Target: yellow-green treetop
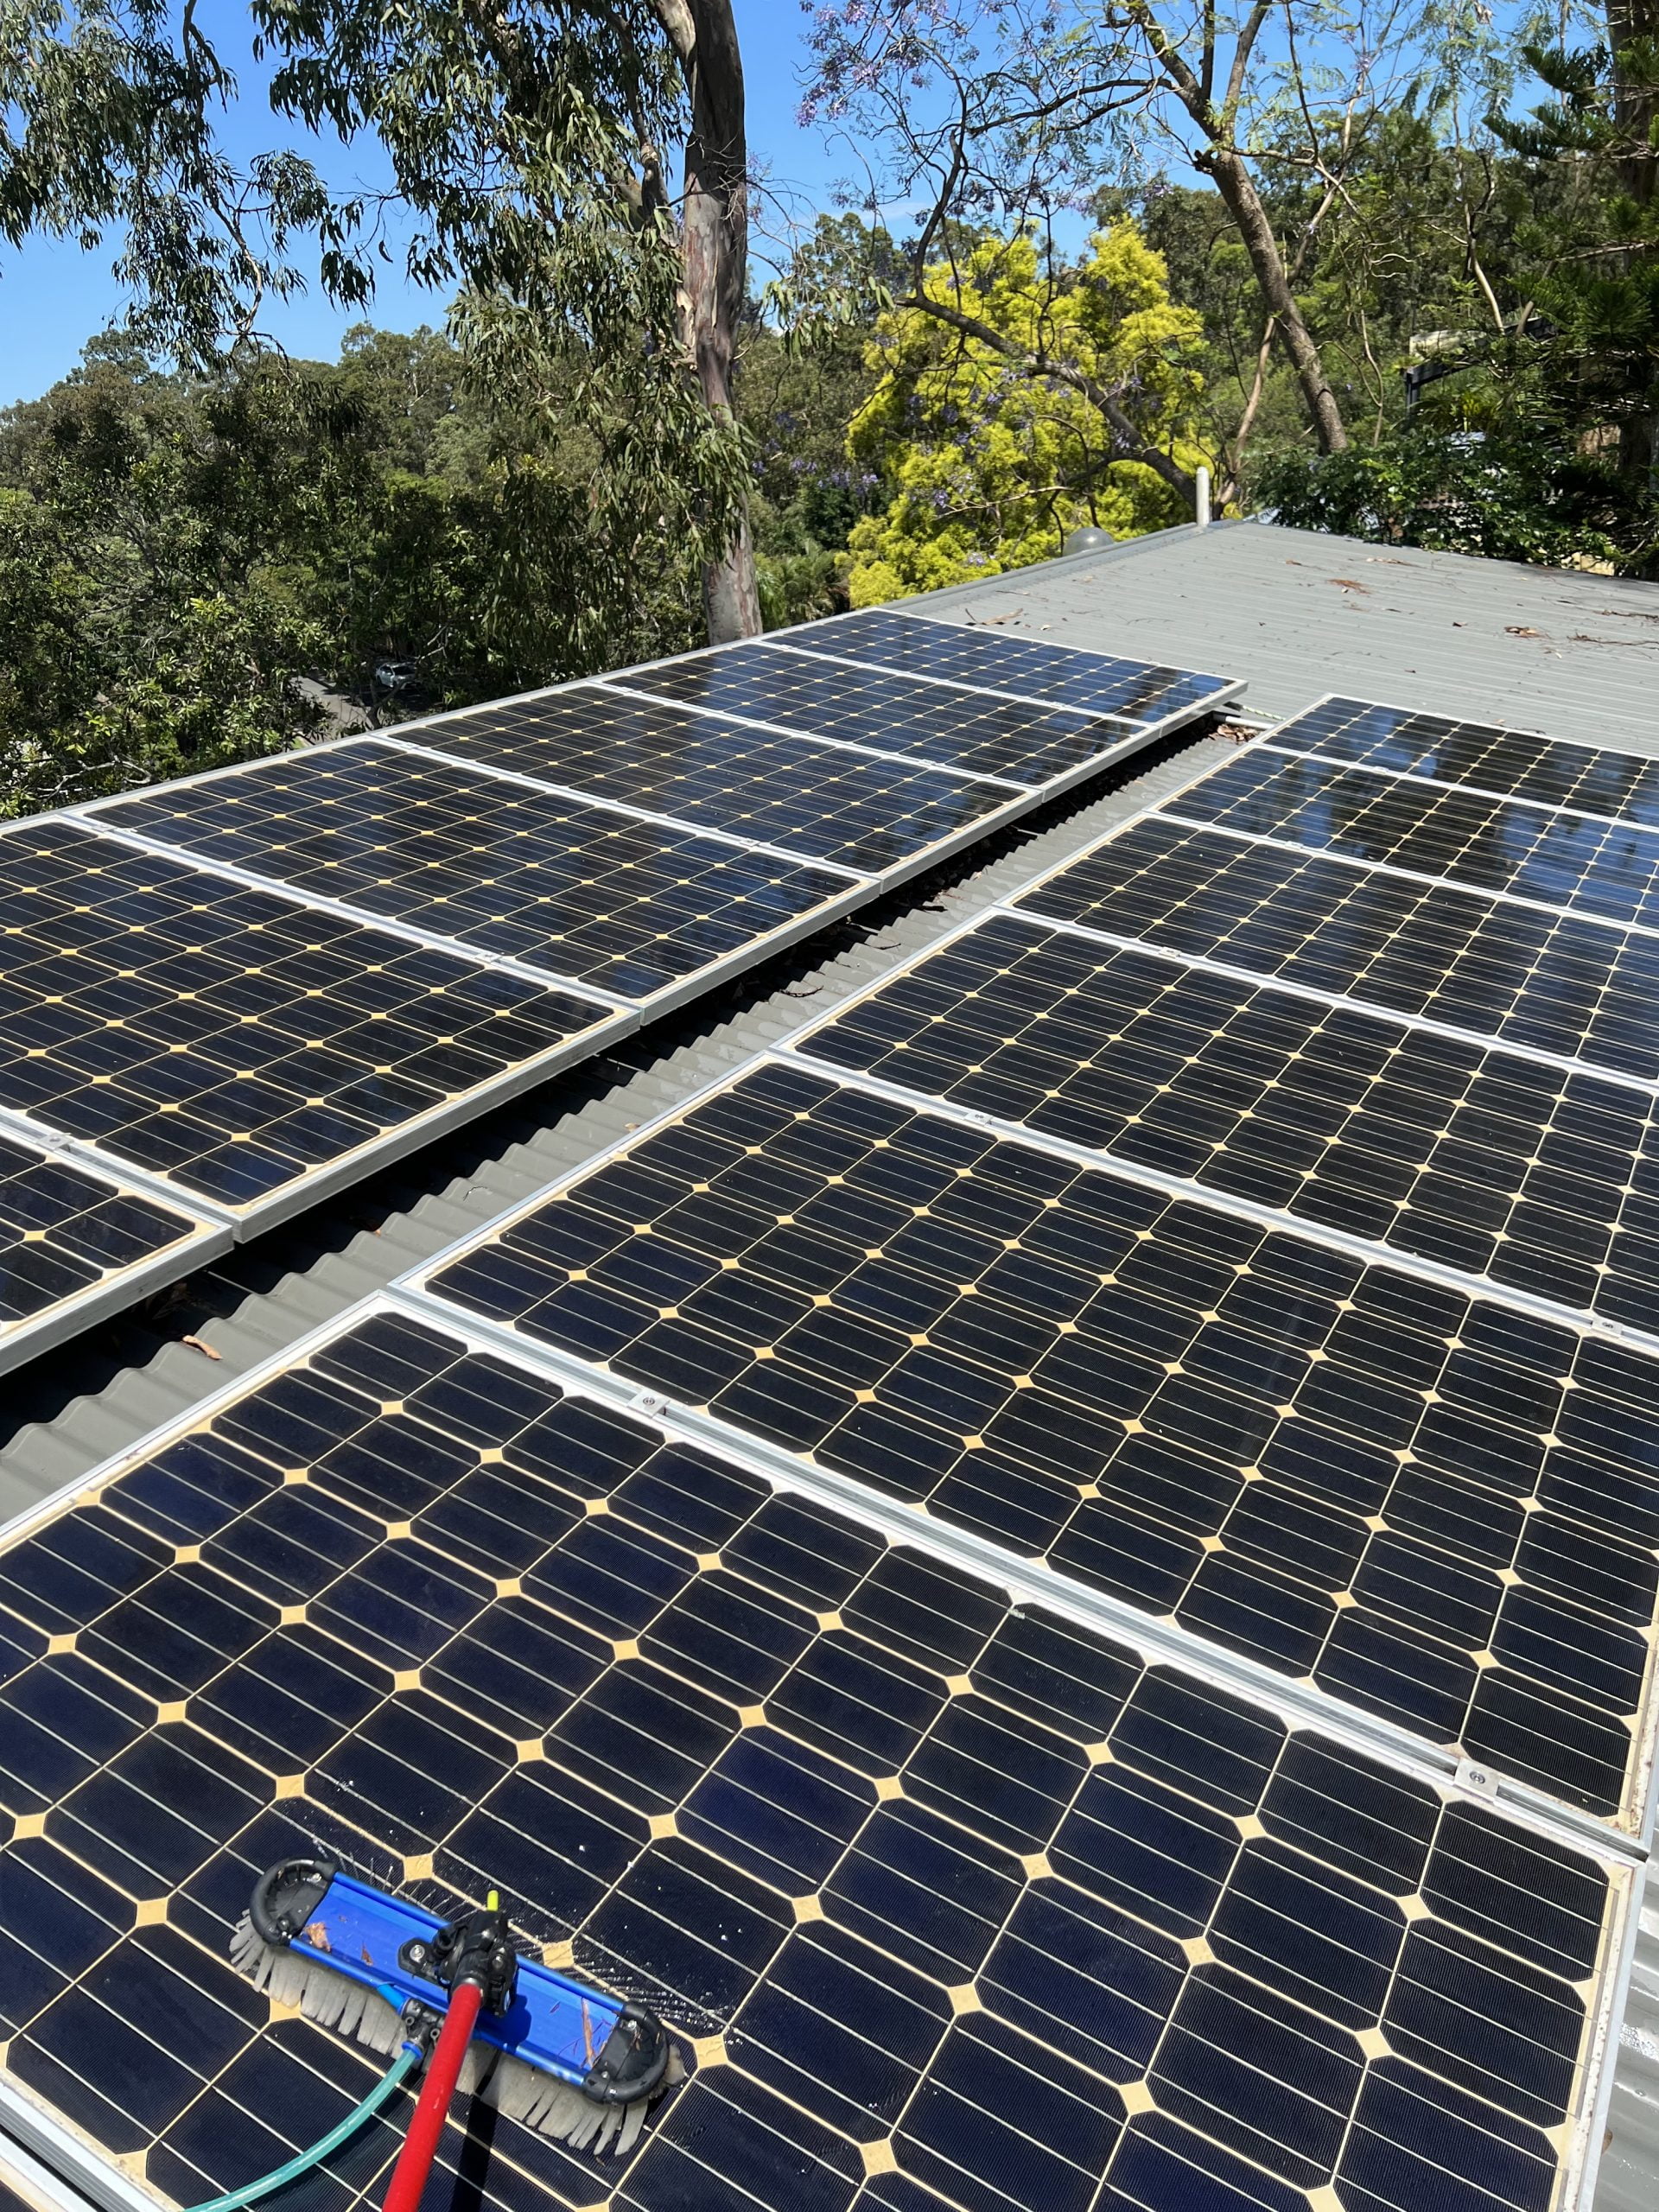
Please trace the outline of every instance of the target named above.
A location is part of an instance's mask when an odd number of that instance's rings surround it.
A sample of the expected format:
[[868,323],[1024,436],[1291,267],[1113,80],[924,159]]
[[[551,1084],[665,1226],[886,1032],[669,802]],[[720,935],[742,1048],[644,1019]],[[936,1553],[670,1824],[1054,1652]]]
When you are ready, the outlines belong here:
[[1130,221],[1122,219],[1094,236],[1086,261],[1052,273],[1033,236],[982,239],[927,274],[926,292],[1002,343],[903,305],[880,318],[868,359],[880,381],[849,428],[853,460],[882,467],[894,494],[885,513],[863,518],[850,534],[852,605],[865,606],[986,576],[1053,556],[1071,528],[1090,523],[1127,537],[1188,518],[1179,494],[1143,461],[1129,457],[1100,399],[1111,394],[1141,437],[1190,472],[1206,458],[1192,439],[1201,381],[1194,364],[1203,338],[1199,316],[1172,301],[1165,264]]

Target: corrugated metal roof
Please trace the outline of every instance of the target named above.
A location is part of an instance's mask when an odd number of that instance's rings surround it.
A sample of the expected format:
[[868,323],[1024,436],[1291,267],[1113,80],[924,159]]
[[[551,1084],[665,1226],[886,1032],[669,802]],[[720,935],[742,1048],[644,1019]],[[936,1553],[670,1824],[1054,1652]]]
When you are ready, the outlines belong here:
[[[1075,851],[1191,773],[1199,756],[1179,740],[1119,772],[1106,796],[1068,800],[960,862],[945,887],[926,880],[642,1034],[616,1055],[582,1068],[219,1262],[142,1314],[111,1324],[7,1379],[0,1431],[0,1520],[73,1480],[203,1396],[747,1058],[756,1049],[868,985],[958,922]],[[1277,720],[1332,690],[1659,753],[1659,586],[1485,563],[1243,524],[1167,532],[932,596],[927,613],[1247,679],[1247,712]],[[1645,1911],[1595,2212],[1649,2212],[1659,2199],[1659,1904]]]

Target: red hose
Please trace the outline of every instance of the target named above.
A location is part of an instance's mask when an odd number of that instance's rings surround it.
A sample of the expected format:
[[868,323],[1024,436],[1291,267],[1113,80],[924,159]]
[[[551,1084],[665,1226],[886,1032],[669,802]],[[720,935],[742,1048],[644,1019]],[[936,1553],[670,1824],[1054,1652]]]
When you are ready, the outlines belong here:
[[484,1993],[474,1983],[461,1982],[454,1988],[435,2049],[427,2067],[423,2088],[385,2198],[385,2212],[417,2212],[435,2155],[459,2072],[469,2045]]

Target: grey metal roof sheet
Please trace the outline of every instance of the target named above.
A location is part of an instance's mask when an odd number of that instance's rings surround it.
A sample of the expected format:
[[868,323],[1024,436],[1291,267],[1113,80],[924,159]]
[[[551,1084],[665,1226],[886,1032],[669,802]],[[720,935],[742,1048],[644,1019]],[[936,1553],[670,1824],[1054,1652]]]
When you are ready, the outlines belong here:
[[[949,880],[926,880],[633,1039],[207,1268],[141,1313],[116,1321],[0,1383],[0,1521],[75,1479],[214,1389],[702,1086],[791,1027],[861,989],[958,922],[1084,846],[1193,771],[1196,745],[1224,749],[1226,739],[1200,736],[1123,765],[1103,796],[1070,798],[957,863]],[[1659,754],[1659,586],[1365,544],[1248,523],[1179,529],[931,596],[929,614],[1246,678],[1243,713],[1277,721],[1332,690]],[[1659,2199],[1659,1895],[1645,1909],[1594,2212],[1650,2212]]]

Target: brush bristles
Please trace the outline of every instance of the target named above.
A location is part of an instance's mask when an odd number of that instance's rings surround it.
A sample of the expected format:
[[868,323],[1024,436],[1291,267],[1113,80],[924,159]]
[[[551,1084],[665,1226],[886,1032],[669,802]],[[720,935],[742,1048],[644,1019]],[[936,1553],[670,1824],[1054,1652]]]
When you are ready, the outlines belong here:
[[231,1942],[231,1962],[260,1990],[279,2004],[297,2007],[305,2017],[318,2024],[353,2037],[382,2055],[391,2055],[404,2037],[398,2012],[378,1994],[301,1950],[267,1945],[245,1916],[238,1923]]
[[[631,2150],[639,2138],[654,2096],[645,2096],[626,2105],[603,2105],[588,2099],[581,2090],[505,2054],[480,2093],[505,2115],[575,2148],[620,2156]],[[677,2056],[671,2055],[663,2089],[683,2077]]]
[[[487,2045],[474,2044],[467,2053],[457,2084],[460,2093],[480,2097],[509,2117],[575,2149],[624,2155],[639,2139],[652,2096],[624,2105],[603,2105],[587,2098],[580,2089]],[[231,1942],[231,1962],[260,1991],[281,2005],[295,2006],[309,2020],[356,2039],[382,2055],[393,2054],[405,2039],[400,2014],[381,1997],[327,1965],[321,1956],[264,1943],[245,1915],[238,1923]],[[664,2088],[683,2078],[678,2057],[671,2055]]]

